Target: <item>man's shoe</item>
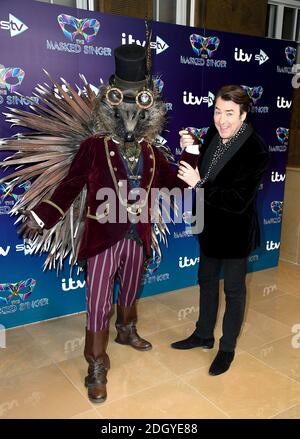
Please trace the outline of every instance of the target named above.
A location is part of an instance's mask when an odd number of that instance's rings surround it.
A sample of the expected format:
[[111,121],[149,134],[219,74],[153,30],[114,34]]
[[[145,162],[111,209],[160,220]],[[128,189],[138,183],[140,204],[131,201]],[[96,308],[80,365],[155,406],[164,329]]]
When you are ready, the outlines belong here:
[[219,350],[209,369],[209,374],[214,376],[222,374],[227,371],[230,367],[231,363],[232,362],[234,358],[235,352],[227,352]]
[[171,347],[175,349],[179,349],[183,350],[190,349],[198,347],[201,347],[205,349],[209,349],[213,348],[214,342],[214,338],[206,338],[208,339],[198,337],[194,332],[192,335],[185,339],[180,341],[175,342],[171,344]]

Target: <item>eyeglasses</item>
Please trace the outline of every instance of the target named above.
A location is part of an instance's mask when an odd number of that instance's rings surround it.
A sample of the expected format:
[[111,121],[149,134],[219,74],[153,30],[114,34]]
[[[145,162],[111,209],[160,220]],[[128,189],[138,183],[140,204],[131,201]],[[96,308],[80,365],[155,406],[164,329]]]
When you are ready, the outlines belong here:
[[154,99],[153,93],[150,90],[146,89],[139,92],[134,96],[128,96],[124,95],[120,89],[116,87],[109,87],[106,92],[105,97],[109,104],[113,106],[118,106],[123,102],[136,103],[140,109],[148,109],[153,105]]

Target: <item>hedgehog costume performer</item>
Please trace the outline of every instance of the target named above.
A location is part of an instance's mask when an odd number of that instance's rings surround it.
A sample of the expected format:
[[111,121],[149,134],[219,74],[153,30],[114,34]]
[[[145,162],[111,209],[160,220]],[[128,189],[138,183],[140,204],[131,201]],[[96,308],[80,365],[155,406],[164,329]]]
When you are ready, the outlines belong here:
[[[138,335],[136,327],[137,320],[136,297],[140,286],[145,260],[151,253],[151,246],[158,253],[157,229],[163,237],[168,229],[161,216],[157,216],[156,233],[152,229],[150,216],[152,212],[150,192],[152,188],[171,188],[185,184],[177,178],[177,167],[171,164],[169,149],[155,144],[155,138],[163,127],[166,110],[150,72],[148,51],[142,46],[132,44],[115,48],[116,71],[107,84],[103,84],[97,96],[86,81],[84,89],[79,95],[65,80],[63,87],[48,75],[53,85],[36,87],[37,95],[43,104],[33,102],[32,113],[12,108],[7,120],[16,125],[28,127],[31,131],[3,140],[1,150],[19,151],[3,162],[2,166],[12,165],[17,167],[13,173],[1,180],[9,180],[11,187],[35,176],[31,187],[15,206],[12,213],[19,214],[23,223],[19,231],[26,238],[32,238],[35,252],[49,252],[44,268],[62,267],[64,259],[69,255],[71,266],[78,262],[87,261],[87,320],[84,356],[88,363],[88,374],[85,379],[89,399],[93,402],[104,402],[107,396],[106,385],[110,362],[107,354],[109,317],[112,305],[114,279],[117,275],[120,283],[116,324],[117,333],[116,342],[144,352],[152,348],[151,344]],[[183,159],[195,167],[199,156],[183,151]],[[141,188],[143,196],[136,202],[130,201],[130,192]],[[103,202],[99,203],[101,189],[105,189],[108,198]],[[145,212],[147,221],[139,221]],[[110,202],[113,194],[118,203]],[[120,219],[125,210],[126,221]]]

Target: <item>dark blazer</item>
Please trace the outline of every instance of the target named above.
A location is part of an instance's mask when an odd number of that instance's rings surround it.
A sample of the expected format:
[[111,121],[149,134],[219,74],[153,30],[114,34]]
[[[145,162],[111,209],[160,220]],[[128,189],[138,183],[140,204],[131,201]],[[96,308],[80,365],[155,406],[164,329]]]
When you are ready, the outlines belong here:
[[[268,165],[269,155],[267,146],[250,125],[249,127],[228,150],[213,169],[207,182],[203,185],[204,191],[204,230],[199,236],[201,250],[206,256],[223,259],[230,258],[245,258],[260,244],[260,234],[256,202],[258,189],[262,176]],[[208,132],[201,150],[198,165],[200,176],[205,177],[200,173],[206,168],[217,141],[218,136],[216,128],[212,127]]]
[[[97,200],[97,191],[102,188],[111,188],[116,194],[116,188],[121,181],[127,180],[127,173],[123,162],[118,152],[118,145],[109,138],[92,136],[81,143],[80,147],[71,165],[67,175],[58,186],[49,200],[44,200],[32,209],[42,220],[45,224],[45,228],[51,228],[62,218],[85,185],[87,185],[87,211],[82,239],[78,256],[79,260],[94,256],[115,244],[118,241],[124,238],[130,226],[129,222],[122,222],[118,221],[119,216],[118,197],[114,206],[108,205],[103,214],[108,216],[109,212],[115,211],[116,222],[99,223],[96,217],[97,208],[105,202]],[[153,188],[160,188],[164,187],[171,189],[175,186],[182,188],[187,186],[177,176],[177,166],[170,165],[158,149],[145,142],[141,142],[141,148],[143,156],[143,173],[140,186],[147,191]],[[146,206],[149,221],[145,223],[139,222],[137,226],[138,233],[144,244],[146,255],[150,255],[151,237],[150,209],[151,194],[149,195],[149,202]],[[198,156],[184,152],[181,158],[195,167],[198,161]],[[127,195],[130,189],[128,183],[127,188]]]

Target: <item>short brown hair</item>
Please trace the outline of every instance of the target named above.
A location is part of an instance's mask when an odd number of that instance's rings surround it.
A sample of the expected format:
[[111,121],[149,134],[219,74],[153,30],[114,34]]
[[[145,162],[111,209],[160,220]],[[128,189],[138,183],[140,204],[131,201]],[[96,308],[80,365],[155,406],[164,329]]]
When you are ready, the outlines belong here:
[[240,115],[244,112],[248,113],[250,110],[252,103],[251,99],[248,95],[246,91],[241,86],[237,85],[225,85],[220,88],[217,93],[215,97],[215,103],[218,98],[220,98],[226,101],[232,101],[240,106]]

